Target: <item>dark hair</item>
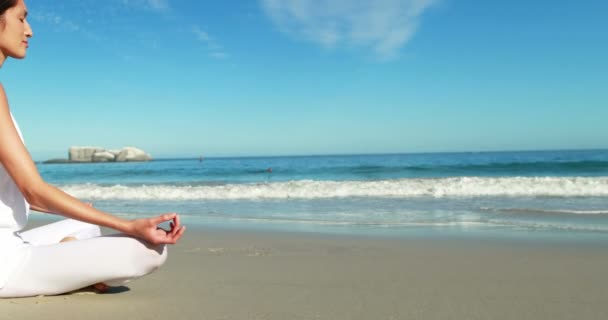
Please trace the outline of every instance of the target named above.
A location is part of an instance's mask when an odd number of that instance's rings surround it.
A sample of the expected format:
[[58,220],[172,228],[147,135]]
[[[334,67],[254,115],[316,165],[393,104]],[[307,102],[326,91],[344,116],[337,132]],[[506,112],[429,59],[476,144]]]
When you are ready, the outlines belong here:
[[0,18],[4,15],[5,11],[17,5],[18,0],[0,0]]

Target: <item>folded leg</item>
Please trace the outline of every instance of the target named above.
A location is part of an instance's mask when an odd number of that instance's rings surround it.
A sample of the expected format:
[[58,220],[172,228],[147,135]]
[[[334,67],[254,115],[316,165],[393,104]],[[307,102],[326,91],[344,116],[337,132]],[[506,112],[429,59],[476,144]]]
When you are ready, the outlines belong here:
[[47,245],[59,243],[64,238],[69,237],[73,237],[80,240],[101,236],[101,231],[99,226],[71,219],[66,219],[39,227],[20,233],[23,240],[34,245]]
[[167,255],[166,246],[151,247],[147,243],[132,237],[124,235],[112,235],[50,245],[30,246],[28,256],[24,264],[0,291],[0,297],[17,297],[61,294],[102,282],[112,285],[116,285],[148,274],[159,268],[165,262]]

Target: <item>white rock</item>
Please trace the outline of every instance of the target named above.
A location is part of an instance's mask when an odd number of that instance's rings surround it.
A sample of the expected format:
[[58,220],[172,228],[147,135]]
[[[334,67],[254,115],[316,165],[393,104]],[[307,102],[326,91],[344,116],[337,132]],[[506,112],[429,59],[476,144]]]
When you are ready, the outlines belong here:
[[116,158],[121,151],[121,149],[111,149],[106,151],[112,153]]
[[104,152],[97,152],[93,154],[92,159],[93,162],[110,162],[115,160],[115,155],[110,152],[106,151],[102,151]]
[[106,150],[99,147],[87,147],[89,146],[83,147],[73,146],[69,148],[69,160],[76,162],[89,162],[93,161],[93,154],[97,152],[102,152]]
[[132,147],[124,147],[121,151],[116,158],[117,163],[118,162],[127,161],[147,161],[151,160],[151,156],[140,149]]

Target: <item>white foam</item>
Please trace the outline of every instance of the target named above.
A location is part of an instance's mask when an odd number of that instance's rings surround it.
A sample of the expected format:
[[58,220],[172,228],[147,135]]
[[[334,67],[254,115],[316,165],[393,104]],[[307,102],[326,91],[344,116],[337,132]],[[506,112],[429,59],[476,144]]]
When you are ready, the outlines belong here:
[[63,190],[77,198],[99,200],[157,200],[161,201],[249,199],[253,200],[272,199],[311,199],[353,197],[393,197],[398,198],[421,197],[441,197],[535,196],[577,197],[582,196],[608,196],[608,177],[519,177],[499,178],[477,177],[456,177],[452,178],[380,180],[381,181],[320,181],[304,180],[258,184],[235,184],[204,186],[144,185],[138,186],[126,186],[122,185],[106,186],[91,184],[68,185],[60,186]]
[[583,210],[561,209],[551,209],[529,208],[501,208],[481,207],[480,210],[485,211],[499,212],[528,214],[532,213],[547,214],[563,214],[586,215],[608,215],[608,210]]

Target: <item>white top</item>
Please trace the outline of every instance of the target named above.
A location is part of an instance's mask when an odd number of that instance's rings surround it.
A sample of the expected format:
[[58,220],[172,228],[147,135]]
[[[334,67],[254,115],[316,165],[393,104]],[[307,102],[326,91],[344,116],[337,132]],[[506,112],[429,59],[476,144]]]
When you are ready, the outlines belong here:
[[[4,287],[6,282],[14,270],[20,266],[25,256],[25,245],[17,232],[23,229],[27,223],[29,211],[29,205],[15,183],[2,164],[0,162],[0,288]],[[13,122],[22,141],[24,141],[19,127],[11,113]]]

